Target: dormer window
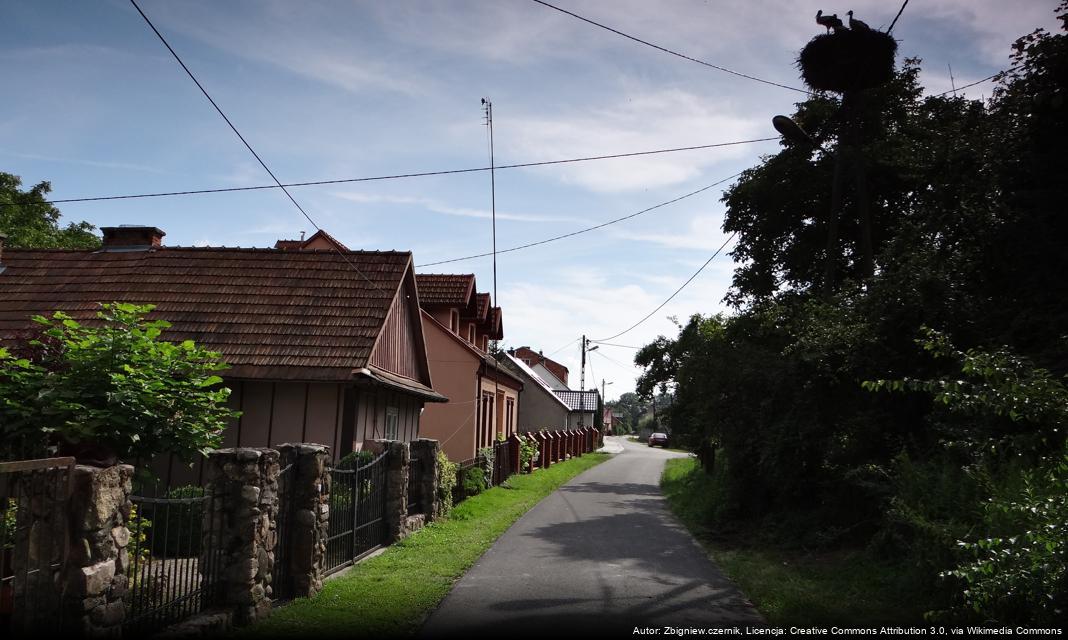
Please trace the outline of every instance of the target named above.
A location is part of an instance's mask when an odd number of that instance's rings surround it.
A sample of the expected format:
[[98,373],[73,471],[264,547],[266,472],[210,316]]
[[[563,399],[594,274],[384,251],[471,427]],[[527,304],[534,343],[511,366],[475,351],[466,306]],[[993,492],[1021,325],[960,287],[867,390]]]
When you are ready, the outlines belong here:
[[450,329],[454,334],[459,335],[460,333],[460,327],[459,312],[456,310],[450,310]]
[[483,351],[488,353],[488,336],[484,335],[481,339],[481,348]]
[[467,339],[470,344],[474,345],[476,341],[476,329],[474,323],[470,323],[468,327],[468,337]]

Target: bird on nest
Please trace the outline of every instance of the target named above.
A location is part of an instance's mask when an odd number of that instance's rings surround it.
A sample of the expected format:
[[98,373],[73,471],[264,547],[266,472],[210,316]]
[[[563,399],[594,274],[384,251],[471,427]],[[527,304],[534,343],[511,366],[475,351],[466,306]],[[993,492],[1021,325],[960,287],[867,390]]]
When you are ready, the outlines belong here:
[[816,22],[826,28],[828,33],[833,29],[837,32],[839,30],[844,28],[844,24],[837,16],[837,14],[832,14],[824,16],[822,10],[818,10],[816,17]]
[[855,13],[851,10],[847,12],[848,20],[848,25],[851,30],[860,31],[872,31],[869,25],[862,21],[853,18],[853,13]]

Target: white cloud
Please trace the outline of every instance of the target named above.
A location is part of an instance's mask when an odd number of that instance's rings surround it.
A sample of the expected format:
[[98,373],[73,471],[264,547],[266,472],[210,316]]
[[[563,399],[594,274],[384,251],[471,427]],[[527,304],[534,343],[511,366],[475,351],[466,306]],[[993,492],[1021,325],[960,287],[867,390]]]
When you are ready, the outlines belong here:
[[[498,137],[506,153],[513,157],[545,159],[592,155],[603,155],[768,137],[769,126],[763,125],[763,120],[742,115],[728,101],[710,100],[680,89],[643,91],[621,104],[610,102],[575,113],[517,115],[508,121],[506,134]],[[753,154],[753,144],[728,147],[540,168],[533,171],[548,174],[566,183],[575,184],[599,192],[629,191],[680,184],[700,176],[704,169],[723,161]]]
[[[405,196],[393,196],[340,191],[331,193],[334,197],[348,201],[363,204],[411,205],[421,207],[432,212],[452,216],[489,219],[493,216],[489,210],[446,205],[432,198]],[[521,222],[533,222],[537,223],[552,222],[567,222],[588,224],[588,220],[573,216],[565,216],[538,214],[528,214],[497,211],[497,219]]]
[[640,231],[635,231],[619,228],[613,228],[611,234],[617,238],[639,242],[651,243],[673,249],[681,249],[696,250],[712,252],[719,248],[728,236],[722,232],[722,215],[699,215],[690,219],[688,226],[688,232],[672,233]]

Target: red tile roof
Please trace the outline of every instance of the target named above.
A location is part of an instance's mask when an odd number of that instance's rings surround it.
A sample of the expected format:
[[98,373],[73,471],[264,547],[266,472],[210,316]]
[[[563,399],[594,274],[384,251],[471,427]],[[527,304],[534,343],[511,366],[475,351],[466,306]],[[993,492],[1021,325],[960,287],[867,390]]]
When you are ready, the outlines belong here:
[[489,309],[491,298],[489,293],[476,293],[476,317],[480,320],[486,320]]
[[352,251],[338,240],[324,230],[321,229],[306,239],[300,240],[291,240],[281,239],[276,242],[274,248],[285,250],[326,250],[331,251],[336,250],[345,252]]
[[412,257],[409,252],[349,252],[342,256],[333,251],[281,251],[269,249],[167,248],[150,251],[105,252],[5,249],[3,256],[4,271],[0,275],[0,343],[9,341],[31,327],[29,316],[63,310],[79,320],[92,320],[100,302],[119,301],[156,304],[154,315],[173,324],[164,334],[169,340],[193,340],[204,347],[221,352],[232,368],[225,373],[234,377],[317,380],[352,380],[353,371],[367,366],[369,355]]
[[475,289],[475,276],[471,274],[417,274],[416,278],[419,291],[420,302],[424,307],[435,306],[454,306],[466,308]]

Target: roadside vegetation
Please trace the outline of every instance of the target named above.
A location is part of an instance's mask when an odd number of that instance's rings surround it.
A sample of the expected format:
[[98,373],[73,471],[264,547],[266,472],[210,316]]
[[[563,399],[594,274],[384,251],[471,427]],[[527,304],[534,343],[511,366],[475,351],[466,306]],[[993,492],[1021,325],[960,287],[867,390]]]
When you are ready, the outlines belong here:
[[521,516],[568,480],[608,459],[606,454],[590,453],[533,473],[514,475],[503,484],[467,499],[455,506],[447,518],[431,524],[326,583],[322,592],[316,598],[296,600],[273,612],[269,619],[241,632],[246,636],[341,636],[390,637],[415,635],[427,617],[448,593],[455,581]]
[[[1010,66],[987,101],[922,94],[918,60],[906,60],[890,82],[867,93],[849,114],[867,177],[875,270],[868,269],[853,187],[848,190],[829,272],[825,270],[835,142],[843,136],[843,112],[836,96],[819,92],[800,104],[793,119],[831,151],[784,139],[784,149],[746,172],[725,195],[725,233],[737,233],[730,314],[694,316],[638,352],[636,362],[646,368],[637,389],[645,397],[668,388],[675,401],[661,413],[676,446],[692,447],[707,478],[696,475],[694,462],[673,462],[665,483],[682,518],[714,535],[717,557],[773,620],[793,624],[824,611],[827,621],[876,620],[896,607],[902,620],[1042,626],[1068,617],[1068,335],[1068,254],[1062,247],[1068,231],[1068,185],[1060,167],[1068,141],[1068,92],[1057,79],[1068,73],[1068,34],[1036,31],[1014,44]],[[1068,29],[1068,2],[1061,3],[1057,13]]]

